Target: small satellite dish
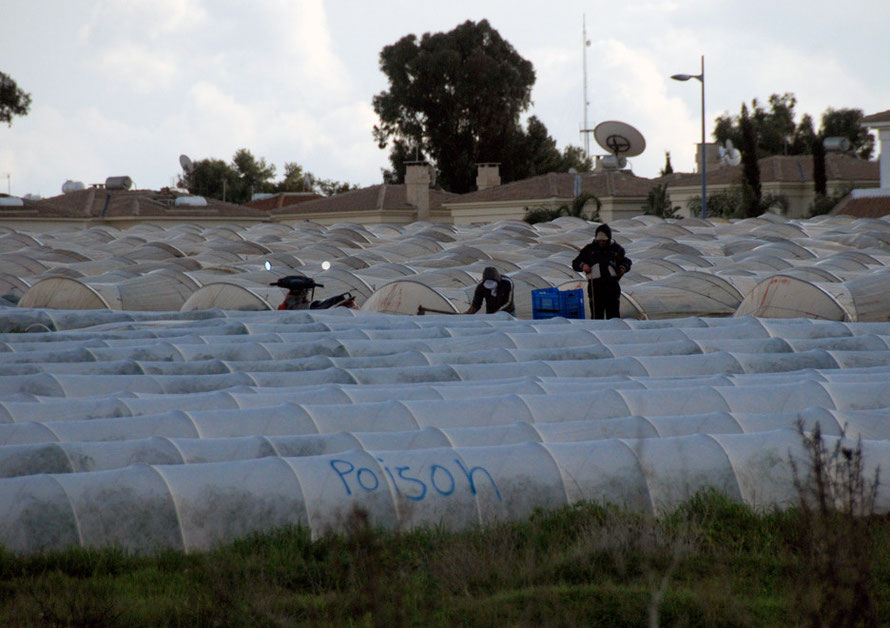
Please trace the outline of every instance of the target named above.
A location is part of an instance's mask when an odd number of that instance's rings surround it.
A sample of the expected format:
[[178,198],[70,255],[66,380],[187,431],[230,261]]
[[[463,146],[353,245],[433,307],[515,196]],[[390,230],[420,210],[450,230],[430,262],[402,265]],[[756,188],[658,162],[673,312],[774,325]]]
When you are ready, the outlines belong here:
[[330,261],[324,260],[321,265],[322,270],[326,270],[330,269],[331,265]]
[[739,150],[734,147],[731,140],[727,139],[724,147],[719,147],[720,158],[723,163],[730,166],[738,166],[741,162],[741,154]]
[[599,145],[617,157],[633,157],[639,155],[645,150],[646,144],[643,135],[631,125],[617,121],[606,121],[597,125],[594,129],[594,137]]
[[179,162],[184,172],[191,173],[194,169],[194,164],[190,158],[184,154],[179,155]]
[[271,263],[267,260],[266,262],[265,260],[264,266],[267,271],[270,271],[272,267]]

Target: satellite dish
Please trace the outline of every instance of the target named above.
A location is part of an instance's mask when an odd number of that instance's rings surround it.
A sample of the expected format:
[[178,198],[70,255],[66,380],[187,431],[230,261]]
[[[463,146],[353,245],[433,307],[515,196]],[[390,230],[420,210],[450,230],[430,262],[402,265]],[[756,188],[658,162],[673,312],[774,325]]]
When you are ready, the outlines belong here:
[[270,271],[272,267],[271,263],[267,260],[266,262],[265,260],[264,266],[267,271]]
[[633,157],[639,155],[645,150],[646,144],[643,135],[631,125],[617,121],[606,121],[597,125],[594,129],[594,138],[600,146],[607,150],[617,158]]
[[326,271],[326,270],[330,269],[331,265],[330,261],[325,260],[325,261],[322,262],[321,267],[322,269]]
[[719,150],[720,158],[723,163],[730,166],[738,166],[741,162],[741,154],[739,150],[734,147],[731,140],[727,139],[724,147],[720,147]]
[[181,154],[179,157],[179,162],[184,172],[191,173],[194,169],[194,165],[191,159],[185,154]]

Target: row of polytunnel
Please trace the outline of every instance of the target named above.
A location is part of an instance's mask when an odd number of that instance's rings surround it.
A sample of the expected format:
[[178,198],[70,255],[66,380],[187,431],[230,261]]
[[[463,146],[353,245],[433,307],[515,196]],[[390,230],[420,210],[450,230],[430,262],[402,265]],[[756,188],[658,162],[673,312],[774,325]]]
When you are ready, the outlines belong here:
[[[204,226],[188,223],[165,227],[147,223],[122,231],[112,227],[66,228],[44,233],[17,232],[6,227],[0,234],[0,302],[27,308],[104,309],[127,311],[274,310],[284,297],[282,289],[268,285],[283,275],[302,273],[325,285],[314,296],[322,298],[349,291],[364,311],[415,315],[419,306],[453,313],[465,311],[484,267],[493,266],[513,279],[518,318],[532,318],[531,290],[555,287],[565,290],[584,286],[583,277],[569,266],[578,249],[593,239],[596,224],[565,216],[552,222],[530,225],[516,220],[480,225],[409,224],[404,226],[343,223],[327,226],[314,223]],[[805,317],[841,321],[882,321],[890,319],[890,301],[883,297],[890,289],[890,220],[831,216],[791,220],[769,214],[737,221],[691,218],[663,220],[650,215],[611,222],[616,240],[624,246],[635,265],[623,279],[621,313],[623,318],[660,319],[682,316],[718,316]]]
[[[804,318],[713,317],[691,316],[660,320],[524,320],[501,314],[486,316],[395,316],[365,311],[246,311],[215,309],[171,312],[17,308],[5,309],[0,344],[0,543],[12,551],[30,552],[74,546],[196,550],[280,525],[305,525],[316,535],[339,530],[356,507],[365,510],[375,525],[405,530],[428,525],[465,529],[583,500],[602,501],[648,513],[674,507],[702,488],[713,488],[759,509],[785,506],[796,501],[795,473],[806,473],[807,457],[800,432],[819,426],[830,446],[839,439],[861,439],[867,475],[890,462],[890,323],[829,321]],[[877,510],[890,511],[890,491],[878,486]]]

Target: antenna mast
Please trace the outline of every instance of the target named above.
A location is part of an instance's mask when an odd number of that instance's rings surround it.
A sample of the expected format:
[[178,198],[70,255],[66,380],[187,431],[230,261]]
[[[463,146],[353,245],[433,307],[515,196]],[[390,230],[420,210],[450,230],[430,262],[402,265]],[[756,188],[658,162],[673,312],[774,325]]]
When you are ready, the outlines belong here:
[[583,79],[583,127],[581,131],[584,138],[584,143],[585,157],[590,158],[590,148],[589,135],[592,131],[588,125],[588,108],[589,104],[587,85],[587,61],[586,50],[590,45],[591,42],[587,39],[586,30],[586,14],[582,14],[582,57]]

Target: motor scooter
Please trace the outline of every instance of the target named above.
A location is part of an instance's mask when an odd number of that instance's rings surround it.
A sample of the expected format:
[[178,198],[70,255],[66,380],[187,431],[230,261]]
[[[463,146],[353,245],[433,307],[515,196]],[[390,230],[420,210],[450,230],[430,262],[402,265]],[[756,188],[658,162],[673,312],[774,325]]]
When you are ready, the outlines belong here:
[[337,307],[345,307],[358,310],[353,294],[347,292],[332,296],[322,300],[313,300],[315,287],[325,287],[305,275],[288,275],[268,284],[289,290],[283,302],[278,306],[277,310],[326,309]]

